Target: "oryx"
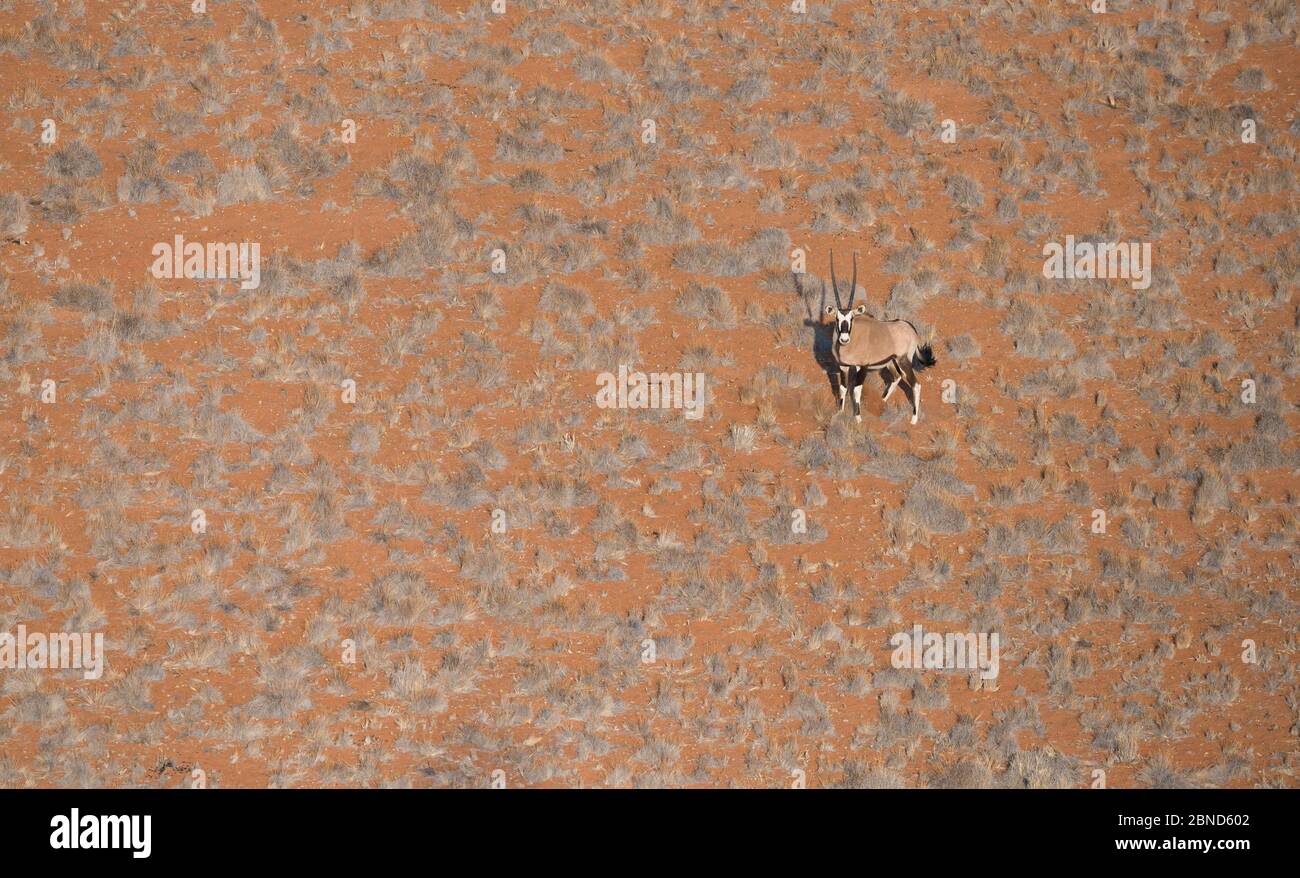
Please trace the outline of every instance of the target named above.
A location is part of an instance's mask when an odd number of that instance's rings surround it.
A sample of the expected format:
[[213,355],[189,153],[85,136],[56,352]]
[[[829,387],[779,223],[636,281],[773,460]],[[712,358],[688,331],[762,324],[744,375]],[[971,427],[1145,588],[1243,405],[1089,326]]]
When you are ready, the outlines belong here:
[[861,381],[867,372],[881,371],[893,376],[882,397],[885,401],[901,382],[912,406],[911,424],[918,421],[920,388],[917,373],[936,364],[930,344],[922,344],[918,331],[910,322],[901,319],[884,321],[865,317],[866,305],[852,306],[856,292],[856,251],[853,257],[853,272],[847,311],[840,308],[840,297],[831,251],[831,278],[836,301],[836,306],[826,305],[825,316],[834,318],[833,354],[839,369],[840,381],[837,389],[842,412],[850,389],[853,395],[855,420],[860,422]]

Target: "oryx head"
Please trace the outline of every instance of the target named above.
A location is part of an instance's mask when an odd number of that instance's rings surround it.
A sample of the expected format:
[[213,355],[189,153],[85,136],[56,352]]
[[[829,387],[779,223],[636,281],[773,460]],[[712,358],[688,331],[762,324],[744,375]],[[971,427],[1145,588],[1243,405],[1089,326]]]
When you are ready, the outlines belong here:
[[853,319],[866,313],[866,305],[860,305],[849,310],[842,310],[828,305],[825,312],[828,318],[833,318],[835,325],[835,338],[841,344],[848,344],[851,336]]
[[835,324],[835,338],[839,344],[847,344],[851,336],[853,319],[866,313],[866,305],[853,306],[853,300],[856,294],[856,250],[853,255],[853,266],[849,300],[846,309],[840,307],[841,299],[834,269],[833,250],[830,259],[832,285],[836,302],[836,306],[826,305],[824,313],[828,319],[833,319]]

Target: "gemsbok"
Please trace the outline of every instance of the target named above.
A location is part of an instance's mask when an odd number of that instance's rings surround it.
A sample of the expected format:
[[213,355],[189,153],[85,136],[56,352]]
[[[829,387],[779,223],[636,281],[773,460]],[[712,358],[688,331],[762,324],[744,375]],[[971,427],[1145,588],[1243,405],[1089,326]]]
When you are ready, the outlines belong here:
[[856,292],[856,251],[853,256],[853,271],[847,311],[840,308],[840,298],[832,251],[830,259],[832,286],[835,294],[836,306],[827,305],[824,312],[827,317],[833,316],[835,324],[832,350],[840,378],[837,389],[842,413],[850,390],[853,396],[855,421],[861,422],[861,384],[868,372],[889,370],[892,375],[881,400],[887,400],[897,385],[902,384],[912,406],[911,424],[916,424],[919,416],[920,381],[915,374],[937,364],[930,344],[923,344],[915,327],[908,321],[900,319],[884,321],[865,316],[866,305],[852,306]]

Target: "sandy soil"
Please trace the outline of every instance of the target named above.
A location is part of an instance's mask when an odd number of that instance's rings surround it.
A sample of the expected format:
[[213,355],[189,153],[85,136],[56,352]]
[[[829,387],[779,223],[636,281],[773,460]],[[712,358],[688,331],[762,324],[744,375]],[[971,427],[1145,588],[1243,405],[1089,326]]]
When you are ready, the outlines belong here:
[[[0,631],[102,632],[104,671],[0,668],[0,783],[9,786],[1019,786],[1295,786],[1297,762],[1297,337],[1299,13],[1285,2],[1110,3],[1104,15],[1076,3],[788,4],[506,2],[281,2],[24,2],[0,0]],[[839,411],[824,371],[830,251],[846,293],[852,252],[868,317],[910,319],[934,348],[916,426],[900,392],[882,404],[878,377],[866,379],[861,424]],[[1152,283],[1043,277],[1044,245],[1067,238],[1151,244]],[[620,368],[705,375],[704,415],[598,407],[598,377]],[[261,281],[153,277],[153,246],[174,240],[259,244]],[[1000,671],[895,667],[891,637],[916,625],[941,633],[998,635]]]

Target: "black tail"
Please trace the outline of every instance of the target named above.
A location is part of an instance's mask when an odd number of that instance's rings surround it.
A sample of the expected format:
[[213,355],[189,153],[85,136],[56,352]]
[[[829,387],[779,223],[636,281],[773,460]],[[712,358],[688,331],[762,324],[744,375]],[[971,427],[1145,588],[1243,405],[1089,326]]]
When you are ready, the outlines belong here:
[[935,366],[937,362],[932,351],[931,345],[927,344],[918,348],[912,359],[912,365],[914,372],[920,372],[928,368]]

